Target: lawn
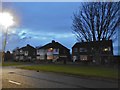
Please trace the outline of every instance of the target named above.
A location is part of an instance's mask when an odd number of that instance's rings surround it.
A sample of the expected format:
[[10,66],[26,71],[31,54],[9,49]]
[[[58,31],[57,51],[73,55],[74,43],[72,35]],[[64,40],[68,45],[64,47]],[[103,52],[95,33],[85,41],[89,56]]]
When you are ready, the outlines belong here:
[[25,69],[32,70],[45,71],[52,72],[61,73],[73,75],[82,76],[98,77],[108,78],[117,79],[118,77],[118,70],[114,68],[103,67],[91,66],[81,66],[67,65],[36,65],[32,66],[25,66],[20,68]]
[[20,65],[24,65],[24,63],[22,62],[5,62],[1,64],[3,65],[1,66],[15,66]]

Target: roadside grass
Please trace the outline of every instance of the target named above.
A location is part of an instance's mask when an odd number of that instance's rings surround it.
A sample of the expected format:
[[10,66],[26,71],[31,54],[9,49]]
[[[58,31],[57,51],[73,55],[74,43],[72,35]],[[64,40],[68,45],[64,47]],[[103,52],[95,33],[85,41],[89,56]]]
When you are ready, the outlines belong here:
[[80,76],[94,77],[109,78],[114,79],[118,79],[118,70],[114,68],[103,67],[91,66],[81,66],[67,65],[34,65],[32,66],[24,66],[19,68],[24,69],[31,70],[42,71],[53,72],[57,73],[61,73]]
[[22,62],[4,62],[3,61],[2,66],[15,66],[20,65],[24,65],[24,63]]

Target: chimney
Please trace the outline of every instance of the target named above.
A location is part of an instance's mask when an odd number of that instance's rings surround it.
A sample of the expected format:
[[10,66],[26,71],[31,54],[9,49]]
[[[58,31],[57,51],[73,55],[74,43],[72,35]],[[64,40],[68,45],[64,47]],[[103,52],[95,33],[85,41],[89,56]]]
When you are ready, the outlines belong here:
[[27,46],[30,46],[28,43]]
[[55,40],[52,40],[52,43],[55,43]]

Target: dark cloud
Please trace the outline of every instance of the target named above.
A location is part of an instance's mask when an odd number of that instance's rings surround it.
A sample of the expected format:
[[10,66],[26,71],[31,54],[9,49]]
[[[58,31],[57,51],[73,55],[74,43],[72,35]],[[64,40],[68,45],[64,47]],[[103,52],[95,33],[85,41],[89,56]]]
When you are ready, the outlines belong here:
[[21,35],[22,36],[24,36],[28,33],[23,32]]

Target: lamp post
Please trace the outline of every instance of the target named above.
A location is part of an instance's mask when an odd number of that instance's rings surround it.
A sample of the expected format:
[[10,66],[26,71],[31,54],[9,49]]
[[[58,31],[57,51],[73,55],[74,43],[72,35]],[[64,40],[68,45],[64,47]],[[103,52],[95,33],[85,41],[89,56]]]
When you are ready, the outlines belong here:
[[10,27],[14,25],[14,22],[13,17],[10,13],[6,12],[0,12],[0,25],[2,28],[2,32],[5,33],[5,37],[3,41],[3,42],[2,46],[3,44],[2,49],[2,62],[4,62],[4,57],[5,53],[4,55],[5,52],[7,40],[8,31]]

